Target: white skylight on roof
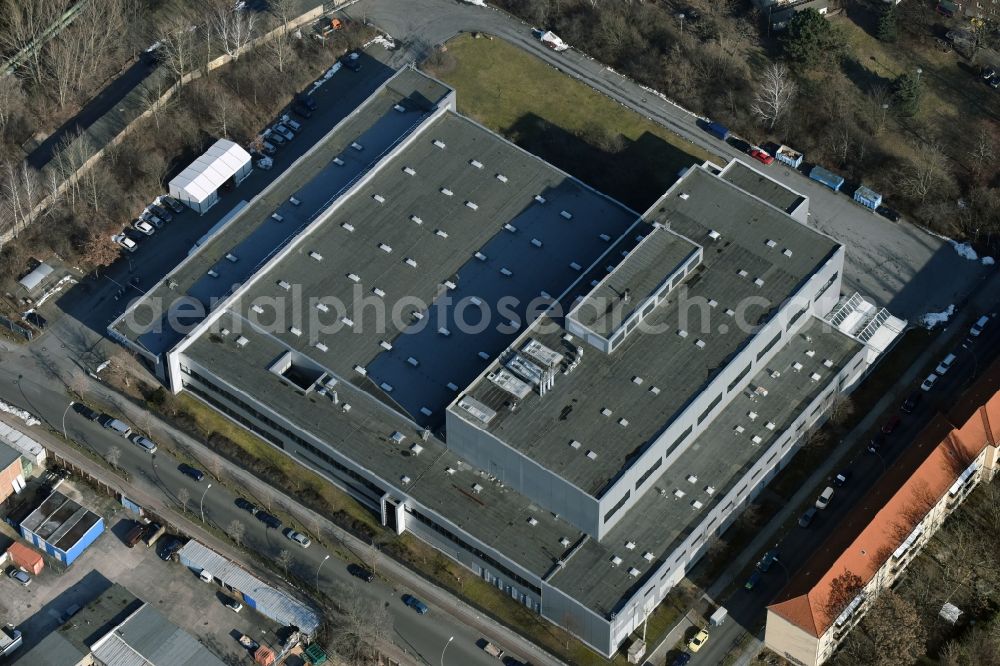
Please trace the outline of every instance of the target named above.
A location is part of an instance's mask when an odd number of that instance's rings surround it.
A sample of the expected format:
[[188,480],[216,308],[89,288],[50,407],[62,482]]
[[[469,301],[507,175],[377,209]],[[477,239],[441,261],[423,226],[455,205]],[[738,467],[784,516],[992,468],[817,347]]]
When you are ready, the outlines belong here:
[[452,195],[453,197],[453,193],[450,189],[446,188],[441,188],[440,191],[443,195],[451,197]]
[[596,460],[598,456],[596,452],[592,450],[588,450],[587,454],[586,452],[586,457],[591,460]]

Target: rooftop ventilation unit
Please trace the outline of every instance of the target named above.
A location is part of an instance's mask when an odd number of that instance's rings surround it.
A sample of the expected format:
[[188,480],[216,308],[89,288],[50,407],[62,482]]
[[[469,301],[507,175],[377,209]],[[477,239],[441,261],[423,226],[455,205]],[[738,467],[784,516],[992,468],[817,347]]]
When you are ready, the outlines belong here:
[[698,510],[702,508],[703,507],[703,503],[698,500],[691,501],[691,505],[694,510]]
[[470,160],[469,164],[474,167],[478,169],[482,169],[483,168],[483,164],[477,160],[473,159],[474,160]]
[[656,386],[651,386],[649,390],[649,392],[653,394],[654,395],[659,395],[660,391],[660,389]]
[[771,239],[767,239],[765,242],[766,246],[770,248],[774,248],[776,246],[776,242],[775,241]]
[[450,331],[448,328],[444,327],[439,327],[438,331],[437,332],[441,335],[447,337],[451,335]]
[[688,482],[693,484],[697,482],[698,478],[696,475],[690,475],[685,478]]
[[457,288],[457,285],[453,282],[449,280],[447,280],[442,284],[449,290],[453,290]]
[[793,371],[798,372],[800,372],[803,368],[804,367],[801,363],[796,361],[792,365]]
[[623,427],[628,427],[629,423],[630,422],[626,419],[623,418],[618,421],[619,425]]
[[740,277],[744,277],[744,278],[748,276],[748,272],[744,269],[740,269],[736,272]]
[[298,328],[293,326],[289,328],[289,333],[296,336],[296,337],[300,337],[302,333],[302,331]]
[[561,537],[559,541],[559,542],[563,547],[567,547],[571,544],[570,540],[565,537]]
[[357,283],[360,282],[360,276],[354,273],[349,273],[348,275],[347,273],[347,278],[353,282]]
[[596,452],[592,450],[588,450],[586,454],[586,457],[591,460],[596,460],[598,456]]
[[416,224],[421,225],[423,224],[423,219],[415,215],[411,215],[410,220]]
[[320,253],[314,251],[310,251],[308,256],[316,261],[322,261],[323,257]]
[[825,359],[823,362],[824,367],[828,368],[832,368],[834,366],[834,362],[833,361],[829,359]]
[[542,241],[536,238],[531,239],[531,243],[534,247],[538,248],[542,248],[544,246],[543,245]]
[[574,216],[569,212],[565,210],[560,211],[560,216],[567,220],[571,220]]
[[786,248],[786,249],[783,250],[782,254],[787,257],[791,258],[793,254],[792,250]]
[[496,179],[501,182],[503,183],[507,183],[508,182],[508,178],[504,175],[500,173],[496,174]]
[[686,193],[682,193],[678,196],[683,200],[687,200],[688,199],[690,195],[689,194],[685,192]]
[[610,417],[613,413],[611,409],[605,407],[601,409],[601,414],[606,417]]
[[765,424],[766,429],[771,430],[769,431],[774,431],[777,425],[773,422],[769,421]]
[[380,194],[376,194],[372,196],[373,200],[380,204],[385,202],[385,197]]
[[736,425],[733,430],[734,433],[738,435],[743,433],[745,431],[744,427],[740,425]]
[[474,483],[471,487],[472,491],[476,494],[480,494],[483,490],[483,486],[478,483]]
[[582,267],[579,263],[575,262],[571,262],[569,266],[575,271],[579,271],[583,268]]
[[546,203],[546,199],[541,195],[534,195],[534,199],[537,203],[542,204]]
[[407,174],[408,175],[413,176],[417,173],[416,172],[412,167],[407,166],[403,168],[403,172]]
[[581,447],[581,443],[579,441],[575,440],[570,440],[569,445],[574,449],[578,449]]
[[715,299],[709,299],[708,301],[708,305],[713,308],[717,307],[718,303]]
[[383,251],[383,252],[390,253],[392,252],[392,247],[384,243],[379,243],[379,249]]
[[446,188],[441,188],[440,191],[443,195],[450,197],[454,194],[450,189]]
[[448,238],[448,233],[445,231],[441,229],[436,229],[435,232],[436,235],[443,238]]
[[328,351],[328,346],[321,342],[316,342],[314,346],[315,346],[315,348],[324,353]]
[[411,445],[409,450],[414,456],[418,456],[424,449],[424,447],[417,443]]
[[753,435],[752,440],[753,444],[757,445],[762,443],[762,437],[758,435]]
[[352,142],[350,147],[357,151],[362,151],[363,147],[360,143],[356,142]]
[[287,282],[283,280],[278,280],[277,284],[281,289],[286,290],[286,291],[290,289],[291,285]]
[[414,310],[412,313],[413,318],[417,320],[422,320],[424,317],[423,313],[419,311]]
[[522,380],[505,368],[500,368],[495,372],[487,374],[488,379],[501,389],[514,396],[519,399],[523,399],[531,392],[532,388],[530,384]]
[[386,293],[385,291],[377,287],[373,287],[372,292],[377,296],[381,298],[385,297]]
[[465,203],[466,207],[467,207],[474,211],[478,210],[478,204],[475,203],[471,201],[466,201]]
[[402,105],[398,104],[394,104],[393,109],[400,113],[403,113],[407,110]]
[[391,343],[387,341],[383,340],[379,343],[384,350],[388,351],[392,349],[393,347]]
[[641,572],[637,568],[633,567],[628,570],[629,575],[632,577],[637,577],[639,576]]
[[506,277],[511,277],[512,275],[512,271],[505,267],[500,268],[500,273]]
[[420,411],[420,413],[427,417],[431,416],[433,412],[429,409],[426,407],[421,407],[419,411]]
[[721,236],[722,235],[718,232],[714,230],[710,230],[708,234],[709,238],[714,241],[720,240]]
[[405,435],[399,431],[395,431],[390,435],[390,439],[396,444],[401,444],[405,439]]
[[411,356],[407,358],[407,363],[414,367],[418,367],[419,366],[419,362],[416,358]]
[[807,356],[811,358],[815,356],[815,350],[810,349],[805,352],[805,353]]
[[688,332],[684,329],[680,329],[677,331],[677,335],[682,338],[686,338],[688,336]]
[[709,495],[713,495],[716,489],[712,486],[710,485],[705,487],[705,492]]
[[521,353],[537,362],[543,367],[553,368],[559,365],[564,359],[563,355],[551,349],[534,339],[529,339],[521,349]]
[[674,499],[679,499],[683,498],[686,494],[683,490],[679,489],[676,489],[672,495],[676,498]]
[[648,551],[643,554],[643,558],[647,561],[652,562],[655,558],[654,554]]
[[749,411],[747,414],[748,418],[752,421],[753,421],[758,417],[757,413],[753,411]]
[[394,387],[390,384],[386,382],[381,382],[380,386],[385,392],[390,393],[394,390]]
[[438,139],[433,140],[433,145],[443,150],[446,146],[446,144],[442,141]]
[[518,229],[510,223],[506,223],[505,225],[504,223],[504,229],[508,231],[508,232],[515,233]]
[[239,336],[235,341],[237,346],[241,348],[246,346],[249,341],[246,337],[242,336]]
[[336,157],[333,159],[333,163],[339,166],[343,166],[344,165],[344,161],[340,157]]
[[634,550],[636,546],[635,542],[631,541],[627,541],[629,542],[626,542],[625,547],[627,550]]
[[345,325],[349,327],[353,327],[355,322],[351,319],[347,317],[343,317],[340,321]]
[[815,382],[819,381],[822,377],[817,373],[812,373],[810,376],[811,380]]
[[408,257],[404,259],[404,263],[405,263],[413,268],[417,268],[418,264],[417,263],[414,259]]
[[214,270],[210,269],[207,273],[210,277],[216,278],[220,275]]
[[225,258],[229,261],[235,264],[238,260],[237,256],[231,253],[226,253]]
[[633,376],[632,381],[633,384],[640,385],[644,382],[643,381],[642,377],[638,376]]
[[454,475],[456,471],[454,468],[450,467],[446,467],[445,472],[450,475]]
[[477,355],[482,359],[488,361],[490,360],[490,356],[487,352],[483,351],[479,351]]
[[618,556],[616,555],[612,555],[610,559],[610,561],[613,567],[617,567],[618,566],[622,563],[622,559]]
[[487,256],[481,252],[477,251],[474,256],[477,259],[481,261],[485,261],[487,258]]
[[761,287],[765,284],[763,279],[758,277],[759,278],[755,278],[754,283],[757,287]]
[[252,311],[258,314],[263,314],[264,310],[260,305],[256,304],[250,307]]
[[354,232],[355,228],[351,223],[345,222],[341,224],[342,228],[350,232]]
[[277,213],[272,213],[270,218],[277,222],[283,222],[283,216]]
[[538,522],[537,518],[532,517],[527,518],[527,522],[531,527],[537,526]]
[[446,385],[449,390],[453,391],[458,391],[459,389],[458,385],[457,385],[452,382],[450,382]]
[[695,345],[699,348],[704,348],[706,345],[705,341],[699,339],[695,341]]
[[610,242],[611,238],[611,236],[605,233],[600,233],[599,237],[602,241],[609,242]]
[[403,485],[405,485],[409,484],[411,480],[409,476],[405,475],[403,475],[400,480]]

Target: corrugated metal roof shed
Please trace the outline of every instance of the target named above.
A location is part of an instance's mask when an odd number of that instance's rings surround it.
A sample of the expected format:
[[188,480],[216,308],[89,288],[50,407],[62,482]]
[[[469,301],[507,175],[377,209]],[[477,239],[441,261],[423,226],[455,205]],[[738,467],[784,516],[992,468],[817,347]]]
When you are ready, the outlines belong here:
[[51,266],[45,263],[41,263],[36,268],[18,282],[29,292],[39,286],[54,270]]
[[92,652],[100,662],[119,666],[224,666],[223,662],[210,652],[188,633],[170,622],[157,610],[147,604],[141,608],[92,646]]
[[171,181],[169,185],[171,194],[178,190],[185,192],[191,200],[199,202],[205,201],[229,179],[238,174],[250,165],[251,159],[249,153],[236,143],[225,139],[219,139],[207,151]]
[[321,619],[319,614],[309,606],[266,584],[231,561],[195,540],[191,540],[177,552],[179,560],[183,565],[199,572],[203,570],[207,571],[227,585],[250,599],[257,611],[281,624],[297,626],[303,633],[311,635],[318,629]]

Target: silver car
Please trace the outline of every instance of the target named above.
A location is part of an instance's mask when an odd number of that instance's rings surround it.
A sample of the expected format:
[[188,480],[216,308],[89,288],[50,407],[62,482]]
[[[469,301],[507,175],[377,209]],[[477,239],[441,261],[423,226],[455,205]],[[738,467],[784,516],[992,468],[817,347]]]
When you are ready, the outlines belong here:
[[290,141],[294,139],[295,135],[285,124],[281,123],[274,126],[274,132],[283,137],[287,140]]

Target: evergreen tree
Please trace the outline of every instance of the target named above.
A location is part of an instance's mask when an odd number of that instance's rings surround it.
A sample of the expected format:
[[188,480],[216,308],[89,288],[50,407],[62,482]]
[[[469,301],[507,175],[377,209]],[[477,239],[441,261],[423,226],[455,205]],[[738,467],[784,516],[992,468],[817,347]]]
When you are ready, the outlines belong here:
[[879,20],[877,30],[877,38],[881,41],[890,43],[896,41],[898,34],[898,30],[897,17],[894,5],[890,5],[883,13]]
[[806,67],[814,67],[832,62],[840,56],[843,48],[843,41],[839,30],[813,8],[796,13],[789,23],[782,41],[785,54],[790,60]]
[[901,115],[910,117],[916,114],[919,106],[919,100],[921,92],[919,81],[916,75],[912,73],[905,73],[897,78],[894,83],[894,95],[897,106]]

